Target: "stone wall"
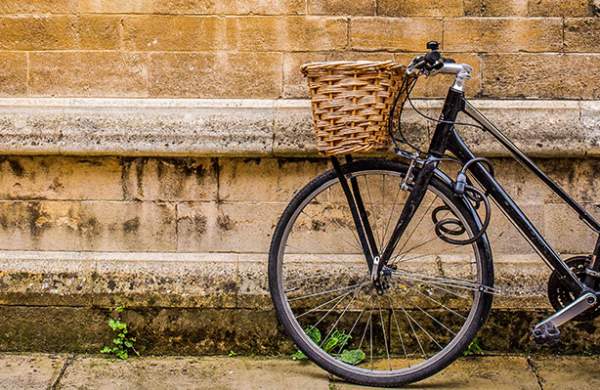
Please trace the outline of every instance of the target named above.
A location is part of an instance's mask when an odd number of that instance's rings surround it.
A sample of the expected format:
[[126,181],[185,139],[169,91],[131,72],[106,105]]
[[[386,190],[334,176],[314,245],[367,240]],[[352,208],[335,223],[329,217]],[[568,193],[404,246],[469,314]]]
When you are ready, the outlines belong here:
[[[590,0],[561,1],[557,0],[367,0],[345,1],[336,0],[236,1],[189,0],[181,1],[151,0],[83,0],[37,1],[7,0],[0,3],[0,59],[5,65],[0,72],[0,94],[7,96],[164,97],[241,98],[296,98],[307,96],[297,67],[305,61],[343,59],[395,59],[403,63],[423,50],[426,40],[438,40],[449,55],[474,66],[477,74],[469,86],[470,95],[484,97],[597,99],[600,93],[597,84],[589,81],[600,69],[597,41],[600,37],[600,20],[594,15],[599,11]],[[437,82],[420,88],[418,96],[443,97],[445,83]]]
[[[130,307],[128,318],[145,353],[271,353],[291,348],[277,330],[266,286],[266,255],[274,224],[294,192],[328,165],[315,154],[306,89],[298,68],[303,62],[342,59],[393,59],[406,63],[424,48],[427,40],[437,39],[448,56],[473,65],[475,73],[467,88],[473,101],[593,213],[599,201],[597,175],[600,152],[600,86],[595,76],[600,70],[600,22],[594,2],[542,0],[289,0],[281,1],[131,0],[35,1],[5,0],[0,3],[0,143],[0,281],[0,350],[95,351],[110,338],[105,323],[108,308],[120,303]],[[490,350],[529,350],[528,328],[549,309],[544,290],[549,270],[495,208],[491,230],[497,280],[512,296],[495,300],[496,310],[483,335]],[[463,133],[477,153],[495,158],[499,178],[562,256],[590,252],[595,237],[571,212],[482,133],[464,129]],[[442,76],[419,82],[415,94],[417,107],[436,113],[450,81]],[[566,350],[579,351],[587,348],[577,340],[592,328],[575,325],[564,331]],[[413,128],[422,129],[424,124],[409,110],[405,119]]]

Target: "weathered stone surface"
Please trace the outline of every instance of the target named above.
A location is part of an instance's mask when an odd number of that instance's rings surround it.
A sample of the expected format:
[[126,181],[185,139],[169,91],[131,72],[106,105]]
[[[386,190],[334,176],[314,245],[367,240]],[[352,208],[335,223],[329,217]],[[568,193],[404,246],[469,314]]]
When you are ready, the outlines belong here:
[[586,357],[580,356],[566,357],[554,356],[550,357],[536,356],[532,358],[532,364],[537,374],[544,389],[552,390],[559,389],[564,390],[587,389],[592,389],[597,388],[600,384],[600,379],[595,372],[595,368],[600,362],[597,356]]
[[133,0],[124,2],[119,0],[104,0],[99,2],[94,0],[77,1],[80,12],[89,13],[126,14],[135,14],[156,13],[163,14],[167,13],[171,14],[210,14],[215,12],[215,2],[211,0],[158,1],[154,0]]
[[504,16],[527,16],[528,12],[528,0],[506,0],[502,1],[494,0],[464,0],[464,6],[465,16],[491,17]]
[[[222,201],[235,202],[246,202],[250,201],[261,202],[289,202],[294,193],[313,178],[327,169],[327,162],[321,159],[284,159],[280,160],[270,159],[219,159],[219,197]],[[252,191],[247,190],[252,187]]]
[[293,17],[261,17],[227,18],[226,30],[228,46],[239,50],[248,51],[305,51],[338,50],[346,48],[347,42],[347,20],[340,17],[316,17],[308,16],[304,17],[297,16]]
[[[247,0],[227,0],[216,2],[212,0],[159,1],[155,0],[133,0],[125,2],[118,0],[104,0],[100,2],[93,0],[78,1],[80,11],[88,13],[142,14],[171,14],[202,15],[242,15],[251,14],[268,15],[303,14],[306,6],[302,0],[285,0],[281,1],[271,0],[258,2]],[[71,9],[77,9],[71,5]]]
[[0,69],[0,95],[5,96],[18,96],[25,95],[27,90],[27,61],[25,53],[0,53],[0,61],[4,64]]
[[166,203],[93,201],[82,202],[74,201],[1,201],[0,206],[0,247],[4,249],[80,250],[107,250],[124,251],[147,250],[151,251],[172,250],[176,249],[175,226],[175,205]]
[[600,51],[597,45],[597,43],[600,38],[600,23],[597,18],[565,18],[564,39],[565,51],[570,52],[596,52]]
[[[0,99],[0,150],[5,154],[37,154],[159,156],[238,156],[255,157],[268,155],[287,156],[316,156],[309,102],[305,100],[209,100],[53,99]],[[509,101],[476,100],[472,102],[529,155],[548,157],[596,156],[600,154],[597,118],[600,108],[595,102],[549,101]],[[478,129],[463,127],[461,132],[477,154],[500,156],[507,155],[502,147]],[[402,122],[422,135],[423,120],[408,108]],[[413,103],[421,110],[435,116],[441,111],[441,101],[417,101]],[[429,87],[423,86],[424,93],[436,94],[437,86],[428,92]]]
[[[555,246],[556,250],[563,253],[576,254],[583,253],[587,254],[592,252],[598,235],[592,231],[583,221],[579,219],[576,213],[565,204],[546,204],[544,207],[547,238],[550,243]],[[600,211],[594,204],[583,204],[587,210],[597,219],[600,215]]]
[[86,50],[108,50],[119,49],[121,42],[119,29],[121,20],[117,17],[98,15],[81,15],[78,19],[79,48]]
[[39,13],[45,13],[49,14],[56,13],[68,13],[76,8],[76,2],[72,0],[43,0],[32,2],[25,2],[18,0],[5,0],[0,5],[0,14],[16,14]]
[[135,51],[205,51],[227,49],[227,45],[225,41],[225,19],[214,16],[171,16],[149,15],[147,16],[132,16],[123,18],[124,43],[128,49]]
[[[286,203],[223,202],[218,204],[203,202],[187,202],[178,204],[178,238],[177,251],[204,251],[260,253],[267,253],[272,232],[281,213],[285,207]],[[252,240],[246,240],[248,231],[252,231]],[[255,221],[262,221],[258,226]]]
[[194,159],[190,158],[174,159],[124,158],[120,162],[122,167],[121,176],[121,186],[125,199],[148,200],[162,200],[166,201],[181,200],[193,201],[216,200],[218,185],[217,179],[218,171],[218,163],[216,159]]
[[[597,99],[600,95],[600,90],[596,84],[589,82],[589,75],[600,69],[600,56],[590,54],[585,56],[574,54],[569,55],[551,54],[491,54],[483,56],[483,66],[486,70],[483,76],[483,96],[506,97],[534,97],[550,99],[556,97],[578,99]],[[575,70],[572,72],[563,72],[566,68]]]
[[[329,377],[315,366],[282,359],[272,360],[253,359],[249,360],[213,357],[197,358],[166,358],[162,357],[135,359],[125,362],[95,357],[81,357],[74,360],[59,383],[58,389],[78,389],[81,383],[94,388],[124,387],[134,389],[152,388],[157,389],[231,389],[243,389],[249,386],[267,390],[274,390],[284,388],[327,389]],[[168,371],[168,379],[164,376]]]
[[86,307],[72,307],[46,306],[42,308],[34,306],[0,306],[3,332],[0,336],[0,350],[14,352],[34,351],[45,352],[86,352],[97,353],[104,344],[108,344],[112,338],[112,333],[107,325],[108,311]]
[[240,97],[251,98],[272,98],[279,97],[281,93],[282,73],[281,69],[282,57],[281,53],[255,53],[209,52],[183,53],[151,53],[148,67],[149,89],[150,96],[192,97],[207,96],[218,98]]
[[[123,199],[123,186],[121,182],[122,164],[117,158],[65,158],[53,156],[39,158],[29,157],[6,157],[0,160],[0,199],[73,200],[119,200]],[[91,186],[88,180],[91,176],[95,182]]]
[[489,18],[473,18],[445,19],[444,24],[444,51],[473,52],[518,52],[522,51],[531,52],[546,52],[559,51],[562,47],[562,20],[558,18],[533,19],[529,18]]
[[463,2],[458,0],[428,0],[424,1],[420,0],[380,0],[378,3],[378,15],[398,17],[413,17],[417,16],[440,17],[452,17],[463,16]]
[[39,17],[25,16],[4,16],[0,18],[0,48],[4,50],[56,50],[77,48],[77,32],[75,28],[76,18],[62,15],[60,16],[43,16]]
[[0,357],[0,388],[7,389],[23,389],[40,390],[49,389],[58,379],[61,368],[65,365],[66,356],[33,354],[21,355],[9,355],[5,354]]
[[[432,377],[417,383],[415,387],[443,389],[470,389],[474,390],[485,389],[515,389],[530,390],[539,389],[535,375],[529,368],[525,357],[503,357],[487,357],[483,359],[461,359],[454,363],[446,370]],[[342,382],[334,382],[336,390],[355,390],[362,389],[364,387],[346,384]]]
[[343,0],[308,0],[307,7],[309,14],[322,15],[375,15],[376,5],[374,1],[368,0],[359,0],[350,2]]
[[[141,55],[134,53],[122,53],[107,51],[100,52],[36,52],[29,55],[30,62],[29,91],[32,96],[96,96],[100,95],[123,96],[147,96],[146,80],[147,74],[147,67]],[[86,73],[87,77],[81,78],[82,74]]]
[[418,52],[423,51],[424,43],[430,40],[434,40],[441,41],[442,33],[442,20],[431,18],[390,18],[368,17],[357,17],[350,20],[350,45],[352,49],[371,51],[381,50],[412,51]]
[[591,15],[590,10],[590,3],[586,0],[573,0],[565,2],[558,0],[528,0],[528,12],[530,16],[542,17],[561,16],[565,16],[582,17]]

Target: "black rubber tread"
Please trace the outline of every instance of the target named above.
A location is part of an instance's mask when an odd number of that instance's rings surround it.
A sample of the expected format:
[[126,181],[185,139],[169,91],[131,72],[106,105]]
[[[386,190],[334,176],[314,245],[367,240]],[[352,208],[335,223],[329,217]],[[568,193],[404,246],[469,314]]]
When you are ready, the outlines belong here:
[[[412,373],[382,376],[370,375],[354,371],[351,365],[336,365],[333,358],[327,359],[312,351],[313,346],[304,332],[297,332],[291,324],[296,318],[289,318],[277,281],[277,268],[278,254],[285,228],[297,207],[301,204],[303,200],[324,183],[336,177],[334,170],[329,170],[315,178],[295,195],[284,211],[275,229],[270,248],[268,269],[269,277],[269,288],[278,319],[286,332],[309,359],[328,372],[350,382],[367,386],[396,387],[419,381],[431,376],[442,370],[458,358],[469,345],[487,318],[491,309],[493,298],[491,294],[482,294],[473,321],[469,324],[465,335],[448,354],[434,364]],[[368,160],[358,160],[342,166],[345,172],[353,172],[371,170],[384,170],[405,173],[408,165],[390,160],[374,159]],[[493,286],[493,268],[490,247],[485,235],[475,243],[481,259],[482,280],[485,285]],[[469,212],[467,204],[452,196],[452,189],[439,178],[433,177],[431,184],[450,199],[457,199],[454,203],[472,229],[476,231],[478,223]]]

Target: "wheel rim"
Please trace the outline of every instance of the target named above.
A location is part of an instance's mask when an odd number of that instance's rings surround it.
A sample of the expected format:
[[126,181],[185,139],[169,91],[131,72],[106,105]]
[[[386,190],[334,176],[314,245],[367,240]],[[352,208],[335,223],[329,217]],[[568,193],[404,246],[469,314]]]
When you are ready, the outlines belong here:
[[[431,185],[425,198],[390,260],[390,265],[396,264],[398,270],[391,270],[388,279],[390,287],[382,296],[376,294],[368,277],[368,271],[355,231],[350,236],[353,224],[338,181],[334,176],[306,197],[290,218],[284,229],[277,257],[277,284],[286,314],[297,335],[311,334],[297,341],[304,351],[311,352],[339,370],[375,377],[383,377],[415,374],[421,372],[452,353],[460,342],[464,340],[470,325],[474,321],[481,294],[472,287],[482,283],[480,256],[475,244],[459,247],[446,243],[448,249],[441,258],[442,248],[435,249],[434,240],[442,242],[438,237],[422,239],[424,220],[433,223],[429,214],[439,204],[445,204],[461,221],[466,229],[464,237],[473,237],[470,227],[458,210],[441,191]],[[364,170],[352,173],[359,185],[370,219],[376,222],[373,231],[379,249],[388,240],[403,203],[399,204],[401,172]],[[455,263],[458,268],[469,268],[467,279],[446,276],[440,263]],[[358,350],[364,354],[364,360],[359,363],[347,359],[360,357]],[[368,182],[379,176],[379,190]],[[309,212],[311,208],[320,211],[319,218]],[[423,248],[429,248],[431,253],[423,253]],[[460,248],[470,248],[465,255]],[[464,301],[461,305],[457,304],[457,298]],[[330,237],[320,240],[327,233]],[[398,188],[390,193],[389,188]],[[432,227],[429,234],[435,235]],[[468,259],[467,264],[459,259]]]

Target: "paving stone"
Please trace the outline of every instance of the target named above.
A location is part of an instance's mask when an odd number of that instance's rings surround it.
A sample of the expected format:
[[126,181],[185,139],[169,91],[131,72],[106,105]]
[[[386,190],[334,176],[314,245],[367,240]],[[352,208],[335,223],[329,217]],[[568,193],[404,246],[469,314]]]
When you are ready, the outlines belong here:
[[600,374],[598,371],[598,367],[600,360],[597,356],[591,357],[574,356],[566,357],[542,357],[533,359],[533,364],[540,379],[543,390],[576,390],[597,389],[600,385]]
[[62,355],[25,354],[20,355],[4,354],[0,356],[0,389],[27,389],[31,390],[40,389],[49,389],[56,380],[66,360],[66,356]]
[[222,389],[324,389],[328,388],[327,375],[311,364],[304,365],[294,362],[281,360],[236,359],[230,358],[182,358],[178,357],[133,359],[121,361],[95,357],[82,357],[77,359],[67,369],[58,387],[60,389],[79,389],[83,388],[104,389],[209,389],[213,390]]
[[[468,358],[460,360],[452,364],[449,368],[426,380],[412,385],[410,389],[424,389],[428,388],[443,389],[492,389],[496,390],[507,389],[539,389],[535,374],[529,369],[527,361],[524,357],[487,357],[478,359]],[[339,382],[333,382],[333,389],[338,390],[362,389],[366,387],[346,384]]]

